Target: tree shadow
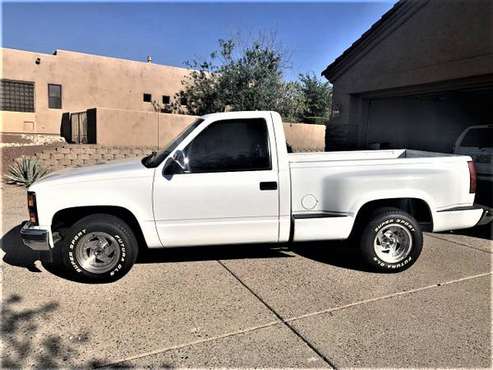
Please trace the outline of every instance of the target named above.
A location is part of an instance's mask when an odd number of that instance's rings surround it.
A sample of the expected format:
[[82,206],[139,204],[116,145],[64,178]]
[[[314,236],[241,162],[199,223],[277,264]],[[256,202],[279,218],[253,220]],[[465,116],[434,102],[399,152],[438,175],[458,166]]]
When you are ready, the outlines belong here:
[[[77,356],[78,352],[74,346],[56,335],[42,333],[43,325],[58,308],[58,302],[49,302],[37,308],[20,308],[22,297],[15,295],[11,295],[3,300],[1,312],[2,321],[1,328],[1,339],[3,343],[3,352],[1,360],[2,368],[22,368],[26,367],[49,368],[81,366],[72,362],[73,358]],[[87,333],[83,333],[76,336],[78,344],[86,343],[89,337]]]
[[[1,311],[1,326],[0,337],[2,344],[2,355],[0,361],[1,368],[16,369],[29,367],[46,369],[59,368],[75,368],[82,369],[105,368],[111,369],[116,368],[135,368],[133,364],[121,362],[113,364],[102,359],[92,359],[84,361],[78,361],[79,353],[79,347],[89,345],[90,335],[86,332],[82,332],[64,340],[60,335],[44,332],[44,324],[49,321],[59,308],[59,304],[53,301],[42,305],[36,308],[22,308],[22,297],[14,294],[3,299]],[[169,368],[169,364],[162,364],[162,368]]]

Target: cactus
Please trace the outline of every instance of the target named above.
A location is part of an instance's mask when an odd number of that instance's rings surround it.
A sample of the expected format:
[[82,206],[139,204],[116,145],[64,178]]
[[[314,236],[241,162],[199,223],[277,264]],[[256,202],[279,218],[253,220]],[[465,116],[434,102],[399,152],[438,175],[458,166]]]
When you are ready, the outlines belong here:
[[5,176],[8,182],[12,184],[22,185],[27,188],[33,183],[47,174],[48,170],[41,167],[37,159],[33,158],[29,158],[23,157],[23,158],[15,160],[15,162],[9,167],[8,174]]

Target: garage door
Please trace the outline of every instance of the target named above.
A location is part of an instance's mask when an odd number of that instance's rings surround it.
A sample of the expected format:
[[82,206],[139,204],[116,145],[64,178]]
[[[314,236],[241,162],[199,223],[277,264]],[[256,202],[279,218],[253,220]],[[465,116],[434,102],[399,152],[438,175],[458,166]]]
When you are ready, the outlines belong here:
[[369,100],[366,140],[367,144],[380,143],[387,147],[416,149],[443,152],[452,152],[454,144],[461,132],[467,127],[473,125],[493,123],[493,110],[490,105],[493,100],[493,89],[477,91],[459,91],[432,95],[378,98]]

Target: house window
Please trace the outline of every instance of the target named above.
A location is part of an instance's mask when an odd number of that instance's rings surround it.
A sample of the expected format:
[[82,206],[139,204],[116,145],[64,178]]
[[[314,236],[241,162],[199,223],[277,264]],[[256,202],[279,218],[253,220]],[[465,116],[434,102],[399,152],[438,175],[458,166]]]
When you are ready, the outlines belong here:
[[164,95],[162,97],[162,103],[166,105],[170,104],[170,100],[171,102],[170,96]]
[[148,93],[144,93],[143,96],[143,101],[146,102],[151,102],[152,98],[152,95]]
[[48,107],[52,109],[61,109],[62,107],[62,86],[58,84],[48,84]]
[[0,88],[0,110],[5,111],[30,112],[34,112],[34,82],[3,80],[2,78]]

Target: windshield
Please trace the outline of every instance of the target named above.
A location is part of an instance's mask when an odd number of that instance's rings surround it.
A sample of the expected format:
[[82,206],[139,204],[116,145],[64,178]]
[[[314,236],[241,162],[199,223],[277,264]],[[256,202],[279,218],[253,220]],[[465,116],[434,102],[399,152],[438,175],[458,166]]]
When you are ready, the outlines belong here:
[[142,162],[144,166],[149,167],[156,167],[177,147],[198,125],[204,121],[202,118],[198,118],[198,119],[185,128],[178,136],[169,143],[167,147],[158,152],[154,152],[151,154],[143,158]]

